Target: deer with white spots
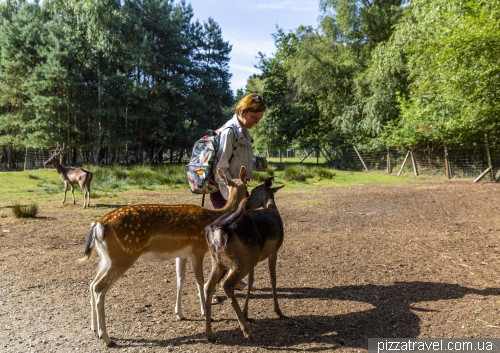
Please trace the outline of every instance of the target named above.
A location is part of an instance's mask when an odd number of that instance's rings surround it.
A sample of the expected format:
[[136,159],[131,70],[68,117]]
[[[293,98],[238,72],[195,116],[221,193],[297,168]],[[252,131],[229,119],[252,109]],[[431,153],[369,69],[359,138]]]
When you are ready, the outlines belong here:
[[[201,313],[205,316],[204,295],[203,259],[208,250],[204,232],[206,226],[225,213],[236,210],[240,201],[247,196],[246,178],[248,174],[242,166],[239,178],[230,180],[226,178],[222,171],[218,170],[220,178],[229,187],[229,195],[226,207],[216,210],[188,204],[180,205],[144,204],[121,207],[91,223],[91,227],[87,240],[84,260],[89,259],[95,248],[99,254],[101,259],[96,277],[90,285],[91,299],[91,327],[98,338],[102,339],[107,346],[115,345],[106,332],[104,302],[107,291],[139,258],[151,261],[161,261],[177,257],[177,296],[175,310],[178,319],[183,319],[181,308],[181,293],[184,280],[184,272],[187,259],[191,259],[200,298]],[[259,199],[248,206],[255,208],[263,207]]]

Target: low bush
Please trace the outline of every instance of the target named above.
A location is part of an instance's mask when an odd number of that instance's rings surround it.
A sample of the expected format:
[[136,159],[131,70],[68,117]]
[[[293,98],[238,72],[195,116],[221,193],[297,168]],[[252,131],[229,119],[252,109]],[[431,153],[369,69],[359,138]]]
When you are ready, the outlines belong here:
[[16,218],[32,218],[36,216],[38,212],[38,207],[37,203],[33,203],[27,206],[25,205],[21,205],[16,203],[13,207],[13,213]]
[[331,179],[335,176],[335,172],[333,170],[325,168],[318,168],[316,171],[316,175],[320,180],[323,179]]
[[308,173],[307,169],[303,166],[293,165],[289,165],[284,168],[283,173],[283,179],[290,181],[304,181],[308,178]]

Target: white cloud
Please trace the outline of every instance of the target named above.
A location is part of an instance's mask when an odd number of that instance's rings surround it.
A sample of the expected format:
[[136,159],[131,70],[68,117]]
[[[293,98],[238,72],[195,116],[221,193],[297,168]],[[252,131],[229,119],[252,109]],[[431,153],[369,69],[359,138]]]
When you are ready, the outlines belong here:
[[[243,38],[240,36],[236,36],[226,35],[223,33],[224,40],[229,42],[232,46],[232,50],[231,55],[234,58],[244,58],[247,60],[253,60],[258,54],[259,51],[268,55],[276,51],[274,42],[270,34],[266,35],[259,34],[259,38],[254,38],[259,41],[255,41],[250,32],[249,38]],[[262,40],[261,36],[265,38],[265,36],[268,36],[269,40]]]
[[317,11],[318,5],[317,0],[311,0],[309,1],[271,1],[255,2],[251,3],[250,7],[260,9],[280,10],[303,11]]
[[262,72],[258,69],[252,66],[235,64],[230,64],[231,69],[236,70],[248,72],[252,74],[254,73],[258,73]]

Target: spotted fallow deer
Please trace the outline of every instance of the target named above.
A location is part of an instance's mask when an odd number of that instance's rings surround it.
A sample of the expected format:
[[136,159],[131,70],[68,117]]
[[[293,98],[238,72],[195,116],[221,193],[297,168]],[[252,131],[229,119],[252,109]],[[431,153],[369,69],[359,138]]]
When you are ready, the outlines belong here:
[[[268,263],[274,304],[274,310],[278,316],[284,317],[278,305],[276,289],[276,273],[277,253],[283,242],[284,234],[283,223],[274,201],[274,193],[282,187],[271,188],[273,181],[273,177],[269,177],[265,183],[253,189],[249,198],[242,200],[236,212],[225,214],[205,228],[205,236],[209,247],[212,263],[212,269],[205,285],[206,309],[206,336],[209,341],[216,341],[211,326],[211,304],[210,299],[219,278],[224,269],[229,269],[228,273],[222,283],[223,289],[236,313],[241,330],[248,339],[252,339],[252,334],[247,322],[248,316],[248,304],[250,293],[254,278],[254,268],[261,261],[268,259]],[[234,293],[235,287],[248,274],[247,294],[242,313]],[[264,204],[265,210],[250,210],[247,204],[256,202]]]
[[[139,258],[146,260],[155,261],[177,258],[177,296],[175,311],[178,319],[182,319],[181,306],[181,297],[185,266],[178,266],[185,263],[187,258],[191,259],[199,293],[201,312],[205,314],[203,266],[203,259],[208,250],[204,232],[206,226],[227,212],[236,210],[240,201],[247,196],[246,180],[247,174],[243,166],[238,179],[228,180],[220,169],[218,171],[221,181],[229,187],[228,202],[224,208],[217,210],[209,209],[194,205],[177,205],[145,204],[121,207],[92,222],[86,245],[84,261],[90,257],[95,248],[101,257],[97,275],[90,285],[91,299],[91,327],[98,338],[102,339],[107,346],[115,345],[106,332],[104,302],[107,291]],[[257,200],[247,205],[254,208],[263,207],[261,200]]]
[[[90,202],[90,185],[93,177],[93,173],[86,169],[77,167],[75,168],[71,167],[67,168],[61,166],[59,160],[60,154],[64,149],[64,143],[62,148],[58,145],[55,150],[53,150],[48,160],[44,162],[44,166],[53,165],[64,183],[64,197],[61,204],[65,204],[68,185],[70,186],[74,204],[76,203],[74,193],[74,185],[78,184],[82,190],[84,198],[83,207],[84,208],[88,207]],[[69,149],[68,145],[67,149]]]

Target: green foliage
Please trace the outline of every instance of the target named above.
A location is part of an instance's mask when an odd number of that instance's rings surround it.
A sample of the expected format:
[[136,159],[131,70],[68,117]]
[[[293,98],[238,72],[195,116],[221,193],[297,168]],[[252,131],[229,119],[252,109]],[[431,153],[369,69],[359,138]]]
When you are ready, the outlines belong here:
[[496,135],[499,131],[498,117],[500,112],[498,101],[498,94],[500,87],[500,68],[498,46],[500,35],[500,28],[498,24],[500,20],[499,1],[438,0],[431,3],[421,0],[415,0],[409,7],[407,17],[397,27],[395,35],[390,44],[391,48],[397,48],[405,58],[411,81],[411,90],[409,95],[400,97],[401,111],[400,119],[389,126],[386,140],[391,144],[412,145],[427,143],[440,143],[460,145],[483,139],[484,133]]
[[323,13],[319,29],[315,30],[311,27],[301,27],[287,34],[280,28],[274,36],[277,50],[273,59],[261,54],[260,66],[265,84],[263,94],[269,106],[269,111],[256,129],[256,139],[259,150],[265,148],[273,147],[281,149],[290,146],[309,149],[324,145],[333,148],[345,145],[360,144],[368,144],[373,138],[377,139],[385,122],[397,116],[398,110],[394,108],[396,99],[376,89],[384,87],[375,82],[371,84],[372,79],[369,70],[372,50],[380,43],[387,41],[391,37],[393,25],[401,18],[405,1],[397,0],[381,2],[360,2],[352,0],[321,0],[320,6]]
[[[384,1],[320,0],[321,15],[319,27],[303,26],[287,33],[279,27],[274,35],[276,50],[272,57],[259,52],[261,74],[250,77],[244,90],[237,90],[237,99],[250,92],[260,92],[269,106],[260,123],[252,129],[255,148],[261,152],[277,152],[288,148],[319,149],[333,163],[335,149],[353,145],[367,149],[445,145],[468,146],[483,142],[485,133],[495,141],[500,135],[500,55],[498,49],[500,34],[500,0],[390,0]],[[222,39],[222,30],[211,17],[204,22],[193,21],[193,8],[184,2],[150,0],[102,1],[80,0],[31,2],[24,0],[0,1],[0,145],[41,148],[64,142],[72,147],[69,157],[73,165],[77,155],[82,155],[85,162],[102,165],[105,157],[126,151],[134,163],[143,164],[143,154],[133,151],[153,148],[160,165],[165,152],[190,150],[193,142],[209,128],[219,128],[234,112],[234,98],[229,86],[229,64],[231,45]],[[169,171],[157,176],[145,167],[140,171],[104,171],[100,182],[104,189],[115,190],[126,188],[124,175],[137,186],[148,189],[171,182],[182,186],[182,177]],[[108,157],[108,164],[117,160]]]
[[17,203],[13,205],[12,209],[13,211],[14,217],[19,218],[35,218],[38,212],[38,204],[35,202],[28,205],[22,205]]
[[[215,21],[210,19],[203,23],[193,20],[193,8],[183,1],[178,2],[153,0],[97,1],[83,0],[29,2],[22,0],[0,2],[0,144],[35,148],[55,146],[57,142],[72,146],[72,159],[81,151],[87,160],[87,150],[98,150],[97,164],[101,164],[106,151],[115,152],[147,146],[162,146],[163,150],[191,148],[193,142],[208,128],[216,128],[226,121],[233,104],[233,97],[229,85],[230,76],[228,64],[231,46],[223,40],[221,30]],[[136,160],[142,162],[142,152]]]
[[264,182],[268,176],[266,172],[258,171],[253,171],[252,174],[252,180],[260,183]]
[[184,165],[169,165],[162,167],[140,166],[129,168],[116,165],[112,167],[87,167],[94,172],[94,178],[92,182],[92,189],[108,192],[113,191],[124,191],[133,188],[152,190],[165,186],[176,188],[179,187],[187,187],[187,177],[184,169]]
[[283,179],[289,181],[300,181],[302,182],[306,180],[308,176],[307,169],[307,168],[303,166],[291,165],[286,165],[283,171]]
[[315,173],[319,180],[320,179],[331,179],[335,176],[335,172],[333,170],[325,168],[318,168]]

